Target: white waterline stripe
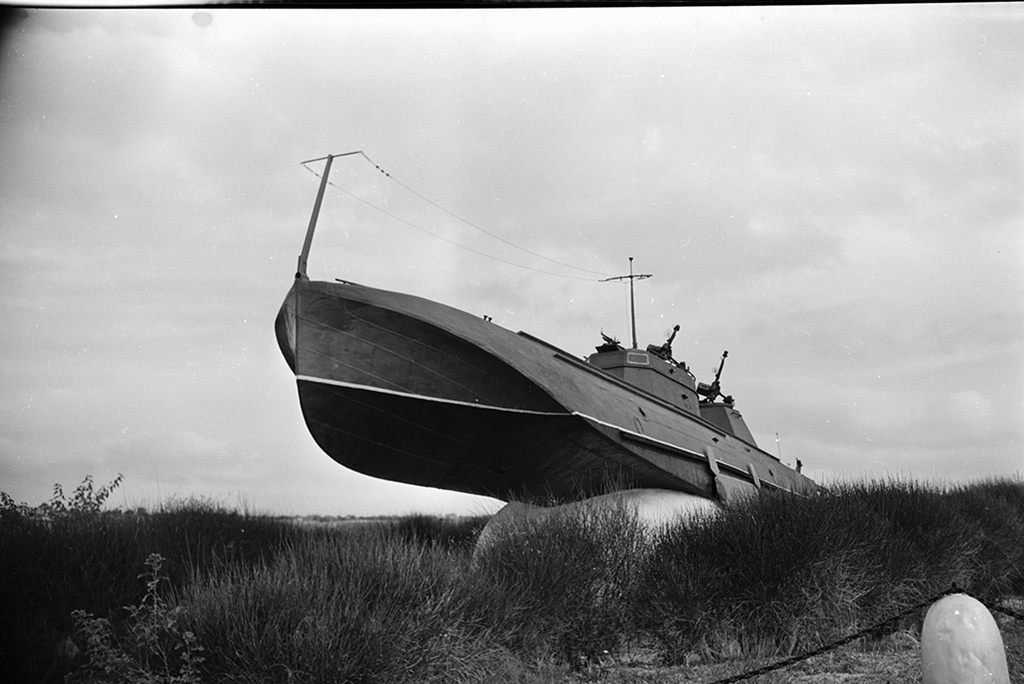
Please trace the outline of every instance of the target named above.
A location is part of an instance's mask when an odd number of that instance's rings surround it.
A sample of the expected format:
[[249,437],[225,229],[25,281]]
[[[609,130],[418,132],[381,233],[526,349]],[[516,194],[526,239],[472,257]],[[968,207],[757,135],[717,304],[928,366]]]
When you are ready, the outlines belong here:
[[[698,461],[707,462],[707,456],[649,436],[590,416],[574,410],[571,415],[620,431],[634,437],[634,441],[641,443],[652,442],[663,446],[667,451],[685,454]],[[738,474],[746,474],[744,470],[727,462],[716,458],[716,463]],[[762,479],[762,483],[777,489],[793,493],[791,489],[772,481]]]
[[[615,429],[636,437],[636,441],[641,442],[653,442],[665,446],[668,450],[685,453],[703,461],[707,460],[705,456],[662,440],[657,439],[635,431],[627,429],[621,426],[601,420],[577,411],[572,411],[573,415],[604,426]],[[718,461],[720,464],[725,462]]]
[[296,379],[316,383],[348,388],[364,390],[401,397],[467,407],[532,415],[549,416],[568,416],[573,414],[558,412],[548,412],[497,406],[467,402],[387,389],[359,384],[304,375],[296,375]]

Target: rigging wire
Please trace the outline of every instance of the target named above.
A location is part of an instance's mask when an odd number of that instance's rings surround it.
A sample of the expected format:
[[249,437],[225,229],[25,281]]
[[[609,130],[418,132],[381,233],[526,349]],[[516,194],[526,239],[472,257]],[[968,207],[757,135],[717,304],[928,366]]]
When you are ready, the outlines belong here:
[[[393,219],[428,235],[449,243],[473,253],[505,264],[543,274],[575,280],[594,282],[595,278],[570,275],[540,269],[509,261],[466,246],[452,239],[447,238],[403,218],[371,202],[328,180],[329,185]],[[581,272],[604,276],[608,274],[571,265],[533,252],[490,232],[450,211],[441,205],[426,197],[393,176],[374,162],[364,152],[358,151],[360,155],[383,175],[422,200],[435,207],[468,226],[473,228],[496,240],[540,259]],[[321,175],[308,167],[306,162],[302,162],[303,167],[319,179]]]
[[604,273],[582,268],[547,257],[529,250],[492,233],[452,212],[446,208],[421,194],[390,174],[373,161],[364,153],[359,153],[382,174],[421,199],[451,216],[457,220],[507,245],[524,252],[532,256],[537,257],[555,264],[594,275],[609,275]]

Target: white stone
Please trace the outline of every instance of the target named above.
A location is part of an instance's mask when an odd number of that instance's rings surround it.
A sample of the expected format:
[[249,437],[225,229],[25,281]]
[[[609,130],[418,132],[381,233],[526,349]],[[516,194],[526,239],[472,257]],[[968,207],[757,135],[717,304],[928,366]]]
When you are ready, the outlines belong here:
[[720,510],[719,504],[709,499],[675,491],[655,489],[636,489],[618,491],[584,500],[558,506],[544,507],[515,502],[508,503],[496,513],[482,530],[475,549],[475,555],[490,546],[498,534],[530,522],[539,522],[555,516],[568,515],[585,515],[589,513],[611,512],[620,509],[636,515],[638,521],[645,531],[654,533],[677,521],[697,519],[715,514]]
[[1010,684],[1004,646],[997,624],[985,606],[975,599],[964,594],[953,594],[940,599],[929,608],[922,628],[921,649],[923,684]]

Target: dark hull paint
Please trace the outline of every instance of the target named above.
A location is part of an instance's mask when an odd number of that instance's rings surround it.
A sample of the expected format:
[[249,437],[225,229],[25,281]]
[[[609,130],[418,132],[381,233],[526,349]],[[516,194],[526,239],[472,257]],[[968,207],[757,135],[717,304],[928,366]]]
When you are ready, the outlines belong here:
[[452,308],[422,298],[345,283],[312,282],[300,278],[289,293],[276,322],[279,345],[297,377],[301,405],[310,432],[323,450],[342,465],[374,477],[507,499],[522,495],[580,498],[616,488],[648,487],[678,490],[711,498],[724,498],[759,485],[806,492],[817,487],[756,446],[545,343]]

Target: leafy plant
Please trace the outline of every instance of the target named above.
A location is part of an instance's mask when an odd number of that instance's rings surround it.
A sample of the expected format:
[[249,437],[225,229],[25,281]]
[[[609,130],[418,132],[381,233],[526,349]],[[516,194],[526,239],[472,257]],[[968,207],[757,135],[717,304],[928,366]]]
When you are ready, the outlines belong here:
[[100,513],[104,504],[113,492],[123,481],[123,475],[119,473],[113,481],[106,485],[94,487],[92,475],[86,475],[82,482],[77,486],[69,499],[65,494],[61,484],[55,482],[50,500],[32,508],[25,503],[16,504],[12,497],[5,492],[0,491],[0,515],[5,519],[16,517],[30,517],[34,515],[48,519],[65,517],[94,515]]
[[39,506],[40,511],[51,516],[76,515],[97,515],[110,495],[123,481],[123,475],[119,473],[111,483],[94,489],[92,475],[86,475],[83,481],[75,489],[70,499],[66,498],[62,487],[59,483],[55,484],[50,501]]
[[147,590],[140,604],[125,607],[129,614],[126,634],[120,639],[115,633],[110,621],[81,610],[72,611],[76,636],[84,645],[85,663],[68,677],[69,682],[118,681],[149,684],[191,684],[200,682],[199,666],[204,659],[201,653],[204,649],[198,643],[194,633],[183,628],[182,621],[184,610],[182,606],[171,607],[160,594],[159,587],[166,579],[160,572],[165,559],[155,552],[146,559],[148,571],[138,576],[146,579]]

